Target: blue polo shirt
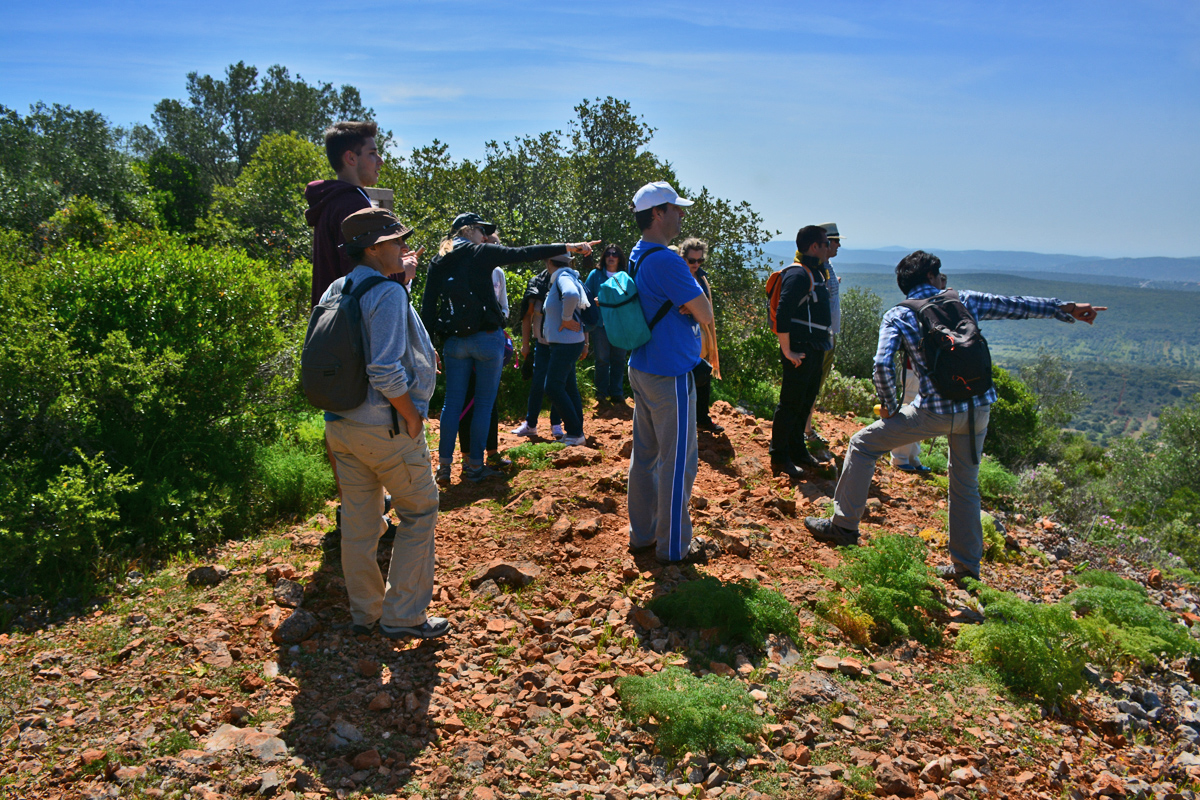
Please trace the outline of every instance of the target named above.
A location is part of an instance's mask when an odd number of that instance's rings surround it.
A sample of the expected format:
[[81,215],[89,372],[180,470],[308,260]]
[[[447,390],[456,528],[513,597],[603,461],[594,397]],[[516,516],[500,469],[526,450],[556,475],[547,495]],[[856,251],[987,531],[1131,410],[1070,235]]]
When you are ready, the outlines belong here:
[[[632,351],[629,363],[630,367],[654,375],[673,377],[688,373],[699,363],[701,350],[700,326],[691,317],[680,312],[679,308],[702,294],[702,288],[692,275],[684,259],[665,248],[646,257],[639,267],[635,279],[642,308],[648,324],[666,300],[673,306],[653,329],[648,343]],[[650,247],[661,247],[640,239],[630,254],[631,264],[636,263],[641,253]]]

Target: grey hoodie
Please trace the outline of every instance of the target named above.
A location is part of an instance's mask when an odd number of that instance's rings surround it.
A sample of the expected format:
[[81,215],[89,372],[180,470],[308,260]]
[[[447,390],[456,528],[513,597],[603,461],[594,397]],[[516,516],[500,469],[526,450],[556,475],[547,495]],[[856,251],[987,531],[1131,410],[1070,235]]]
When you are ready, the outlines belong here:
[[[391,406],[388,399],[402,396],[407,392],[422,417],[428,417],[429,402],[435,388],[436,378],[435,351],[420,317],[412,306],[406,289],[399,283],[388,281],[373,288],[360,299],[360,306],[368,349],[367,373],[370,384],[366,401],[355,409],[337,413],[339,417],[370,425],[392,425]],[[369,267],[359,264],[346,276],[335,280],[320,299],[322,303],[340,294],[347,278],[358,282],[379,272]]]

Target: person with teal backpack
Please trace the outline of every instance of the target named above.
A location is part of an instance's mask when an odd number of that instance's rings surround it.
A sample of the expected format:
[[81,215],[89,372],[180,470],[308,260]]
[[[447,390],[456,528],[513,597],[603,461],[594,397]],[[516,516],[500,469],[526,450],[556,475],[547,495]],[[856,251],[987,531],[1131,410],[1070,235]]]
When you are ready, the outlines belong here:
[[600,285],[597,300],[601,310],[602,322],[610,346],[629,352],[650,342],[652,330],[666,315],[673,305],[667,300],[663,303],[648,323],[640,303],[635,277],[638,269],[647,257],[666,248],[662,246],[650,246],[639,251],[636,261],[631,258],[628,271],[619,272],[606,280]]

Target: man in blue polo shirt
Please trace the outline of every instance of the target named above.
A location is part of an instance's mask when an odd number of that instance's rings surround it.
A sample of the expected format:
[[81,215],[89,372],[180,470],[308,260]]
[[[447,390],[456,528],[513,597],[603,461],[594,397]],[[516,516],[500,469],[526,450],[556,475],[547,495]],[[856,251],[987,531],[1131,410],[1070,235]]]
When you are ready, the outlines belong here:
[[713,322],[712,307],[683,258],[666,248],[679,235],[686,208],[694,203],[679,196],[667,182],[659,181],[642,186],[633,197],[633,212],[642,236],[630,254],[631,264],[639,264],[634,278],[646,320],[652,320],[666,302],[672,307],[652,329],[650,341],[632,351],[629,364],[629,377],[635,404],[632,453],[629,473],[628,505],[630,521],[630,553],[654,551],[661,564],[686,562],[692,548],[692,528],[688,508],[698,465],[693,368],[699,363],[701,350],[700,325]]

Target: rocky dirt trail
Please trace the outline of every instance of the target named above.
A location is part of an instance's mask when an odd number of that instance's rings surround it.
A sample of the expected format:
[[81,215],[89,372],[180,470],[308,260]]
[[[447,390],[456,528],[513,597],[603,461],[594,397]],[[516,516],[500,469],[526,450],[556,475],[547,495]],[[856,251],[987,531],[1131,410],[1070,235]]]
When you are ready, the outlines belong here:
[[[828,511],[834,472],[794,484],[765,472],[770,424],[718,403],[713,410],[726,433],[700,436],[701,467],[693,503],[694,526],[721,547],[704,565],[661,568],[651,556],[628,556],[624,493],[632,409],[611,410],[587,423],[591,447],[557,451],[543,469],[511,469],[506,481],[453,484],[443,495],[433,613],[450,617],[455,631],[442,640],[416,644],[352,635],[336,550],[324,541],[332,523],[322,515],[251,541],[230,542],[201,562],[179,562],[145,575],[131,572],[116,594],[84,615],[40,624],[27,614],[0,641],[0,797],[306,797],[584,798],[941,797],[1189,797],[1200,772],[1197,680],[1182,660],[1135,679],[1100,679],[1078,704],[1054,716],[997,688],[953,644],[954,634],[976,616],[966,593],[950,591],[946,648],[930,651],[911,641],[886,650],[856,648],[813,613],[839,552],[811,541],[802,518]],[[653,674],[672,664],[739,680],[768,724],[748,756],[719,761],[697,752],[671,764],[654,751],[654,733],[624,720],[615,684],[621,676]],[[775,586],[798,607],[804,640],[770,640],[765,651],[712,646],[708,632],[670,629],[644,606],[650,599],[702,574]],[[1049,522],[998,513],[1020,555],[1012,564],[984,567],[984,582],[1032,598],[1056,599],[1071,590],[1070,573],[1084,559],[1144,583],[1155,601],[1192,622],[1200,620],[1192,591],[1095,551]],[[923,480],[883,466],[879,469],[864,533],[936,530],[945,494]],[[817,417],[838,458],[858,424],[851,418]],[[503,434],[502,449],[525,442]],[[935,545],[933,562],[949,560]]]

